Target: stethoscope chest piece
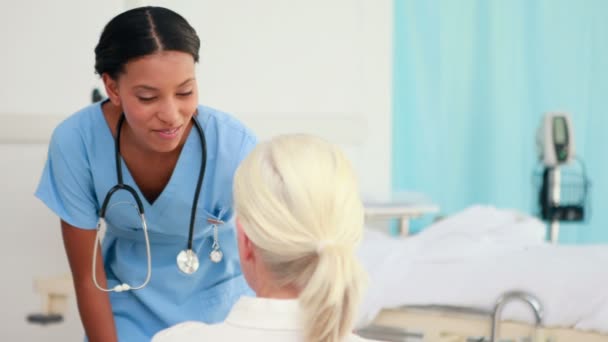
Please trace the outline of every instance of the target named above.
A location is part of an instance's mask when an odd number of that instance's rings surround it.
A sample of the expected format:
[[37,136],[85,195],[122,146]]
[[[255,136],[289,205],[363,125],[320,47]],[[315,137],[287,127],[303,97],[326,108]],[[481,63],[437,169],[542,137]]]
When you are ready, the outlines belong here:
[[183,250],[178,254],[177,259],[177,264],[180,271],[186,274],[191,274],[195,273],[198,269],[200,264],[198,257],[194,251],[190,249],[186,249],[188,250]]

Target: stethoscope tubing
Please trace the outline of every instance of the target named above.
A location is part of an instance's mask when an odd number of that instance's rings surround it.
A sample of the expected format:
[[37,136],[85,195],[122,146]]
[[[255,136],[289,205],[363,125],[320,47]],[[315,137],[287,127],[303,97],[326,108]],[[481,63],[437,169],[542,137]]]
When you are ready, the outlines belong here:
[[[151,276],[151,249],[147,223],[145,216],[143,203],[141,199],[134,188],[124,183],[123,179],[121,158],[120,151],[120,132],[125,119],[124,112],[120,118],[117,124],[115,143],[115,157],[117,181],[118,183],[109,190],[104,199],[100,211],[93,253],[92,264],[92,275],[95,286],[100,290],[106,292],[118,292],[141,289],[149,283]],[[110,289],[101,287],[97,281],[96,268],[98,247],[101,243],[101,238],[100,233],[102,224],[105,224],[105,217],[111,197],[120,190],[126,190],[136,202],[136,208],[140,216],[146,245],[147,263],[147,271],[145,280],[141,285],[133,287],[125,283],[117,285]],[[193,115],[192,120],[199,135],[201,142],[202,154],[201,163],[192,205],[187,246],[187,250],[192,250],[196,217],[196,212],[198,204],[200,192],[204,180],[207,158],[207,151],[206,138],[203,130],[197,119]]]

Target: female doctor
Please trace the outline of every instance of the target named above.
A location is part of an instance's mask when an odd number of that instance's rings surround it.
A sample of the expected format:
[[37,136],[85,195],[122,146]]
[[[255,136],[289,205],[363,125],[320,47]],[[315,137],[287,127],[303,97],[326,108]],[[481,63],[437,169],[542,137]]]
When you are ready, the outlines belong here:
[[[222,321],[238,298],[251,291],[244,280],[240,268],[233,221],[232,181],[235,169],[256,143],[253,134],[238,121],[224,113],[198,104],[198,97],[195,66],[199,58],[199,39],[195,31],[182,16],[165,8],[142,7],[119,14],[106,25],[95,50],[96,71],[102,78],[109,99],[84,108],[69,117],[55,129],[49,146],[48,157],[36,194],[60,219],[65,248],[73,277],[80,315],[88,341],[149,341],[157,331],[183,321],[194,320],[212,323]],[[98,231],[105,226],[103,241]]]

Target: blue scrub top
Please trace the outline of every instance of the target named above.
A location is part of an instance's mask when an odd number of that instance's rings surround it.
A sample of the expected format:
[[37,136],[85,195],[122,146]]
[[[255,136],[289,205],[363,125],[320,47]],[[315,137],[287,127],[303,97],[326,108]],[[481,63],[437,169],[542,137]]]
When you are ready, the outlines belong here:
[[[176,264],[177,254],[187,246],[190,216],[202,155],[201,140],[195,128],[190,131],[168,184],[153,203],[148,203],[134,181],[125,163],[121,163],[124,181],[135,189],[143,202],[150,237],[152,261],[152,271],[150,283],[144,289],[119,293],[111,292],[110,299],[120,341],[149,341],[154,334],[160,330],[187,320],[215,323],[223,321],[233,305],[241,295],[253,295],[241,273],[234,229],[232,189],[234,173],[238,165],[257,143],[254,135],[238,121],[224,113],[199,105],[197,117],[205,133],[207,146],[207,160],[205,176],[198,203],[193,248],[200,258],[200,267],[196,273],[187,275],[180,272]],[[109,189],[117,183],[115,165],[114,140],[103,114],[100,103],[95,103],[70,116],[55,129],[49,147],[48,158],[35,195],[63,220],[72,225],[84,229],[95,229],[101,205]],[[134,202],[126,192],[122,191],[113,196],[106,214],[107,230],[102,246],[105,268],[109,288],[125,282],[135,287],[142,283],[146,275],[146,247],[143,232],[137,211],[129,204]],[[219,219],[226,222],[218,230],[219,244],[225,258],[219,263],[212,263],[209,258],[213,243],[213,230],[207,218]]]

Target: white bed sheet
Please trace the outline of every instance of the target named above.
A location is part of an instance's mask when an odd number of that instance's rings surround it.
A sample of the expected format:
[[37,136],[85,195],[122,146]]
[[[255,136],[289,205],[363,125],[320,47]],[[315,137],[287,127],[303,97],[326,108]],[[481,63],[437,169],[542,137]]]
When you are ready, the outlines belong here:
[[[536,295],[544,306],[544,326],[565,327],[608,333],[608,274],[605,270],[608,264],[608,245],[595,245],[575,246],[553,245],[544,242],[545,225],[534,218],[512,211],[483,206],[475,206],[429,227],[418,235],[407,238],[393,238],[381,232],[368,230],[359,251],[360,258],[369,275],[369,287],[361,308],[360,326],[370,322],[382,308],[391,308],[406,305],[449,305],[475,308],[491,311],[496,300],[502,293],[513,290],[524,290]],[[528,307],[517,302],[504,307],[503,318],[531,323],[533,317]]]

